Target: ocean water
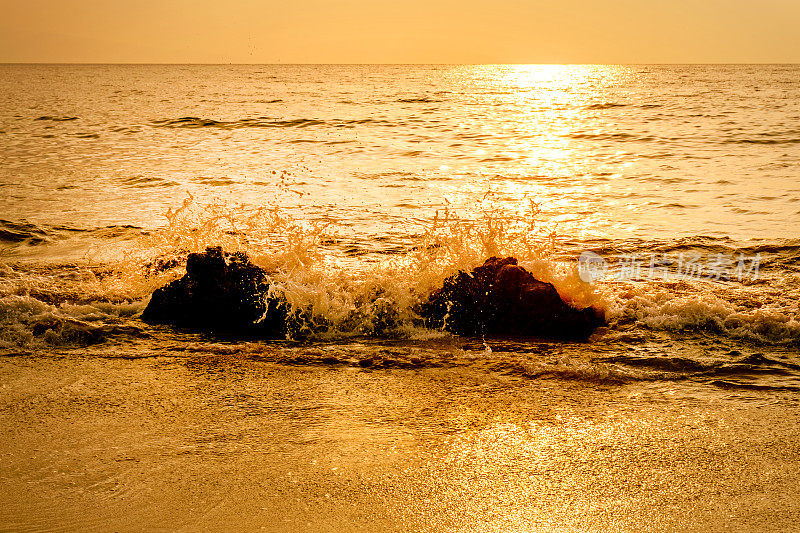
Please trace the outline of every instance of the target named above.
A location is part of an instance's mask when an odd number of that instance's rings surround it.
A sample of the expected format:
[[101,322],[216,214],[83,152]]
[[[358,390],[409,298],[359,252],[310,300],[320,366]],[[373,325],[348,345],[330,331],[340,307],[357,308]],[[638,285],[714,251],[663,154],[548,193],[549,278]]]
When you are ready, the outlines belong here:
[[[236,530],[303,531],[656,531],[789,530],[798,520],[800,345],[800,65],[585,66],[0,65],[0,469],[0,528],[7,530]],[[512,256],[576,307],[596,306],[608,323],[584,343],[525,338],[463,338],[427,328],[412,309],[453,272],[478,266],[489,256]],[[144,324],[139,318],[154,290],[183,274],[187,254],[214,245],[245,253],[267,270],[295,308],[306,310],[303,334],[277,341],[242,338]]]
[[[183,345],[215,351],[215,339],[144,324],[137,319],[153,289],[179,276],[186,253],[212,245],[243,251],[273,272],[296,306],[312,306],[314,317],[334,323],[327,333],[277,342],[224,342],[277,361],[308,360],[327,364],[414,367],[478,364],[536,379],[541,377],[618,382],[698,381],[711,387],[794,390],[800,387],[800,262],[800,66],[316,66],[4,65],[0,67],[0,191],[3,209],[0,230],[0,346],[5,353],[70,352],[139,356]],[[531,339],[462,339],[420,327],[411,310],[413,303],[457,269],[474,267],[491,255],[513,255],[540,277],[554,282],[568,302],[602,308],[610,324],[586,343],[554,343]],[[368,295],[382,294],[400,316],[389,328],[376,326],[384,309]],[[599,262],[588,275],[579,258],[587,251]],[[153,268],[174,258],[170,269]]]

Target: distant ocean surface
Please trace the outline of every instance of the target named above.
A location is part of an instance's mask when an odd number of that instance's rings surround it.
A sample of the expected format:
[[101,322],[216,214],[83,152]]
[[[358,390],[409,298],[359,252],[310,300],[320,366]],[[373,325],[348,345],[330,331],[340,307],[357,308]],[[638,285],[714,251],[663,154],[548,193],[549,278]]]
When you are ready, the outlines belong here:
[[[54,353],[136,358],[171,353],[243,353],[278,363],[410,368],[472,366],[533,379],[566,379],[605,383],[697,383],[716,391],[800,391],[800,65],[614,66],[0,65],[0,350],[9,355]],[[138,318],[153,289],[179,276],[186,253],[217,244],[247,253],[270,269],[295,302],[334,325],[326,335],[297,342],[226,341],[144,324]],[[459,268],[471,268],[492,254],[514,255],[537,275],[553,282],[569,302],[603,308],[610,324],[586,343],[557,343],[526,339],[460,339],[418,327],[410,302]],[[384,294],[399,310],[399,322],[393,330],[378,332],[368,294]],[[587,251],[604,261],[598,278],[579,280],[578,258]]]

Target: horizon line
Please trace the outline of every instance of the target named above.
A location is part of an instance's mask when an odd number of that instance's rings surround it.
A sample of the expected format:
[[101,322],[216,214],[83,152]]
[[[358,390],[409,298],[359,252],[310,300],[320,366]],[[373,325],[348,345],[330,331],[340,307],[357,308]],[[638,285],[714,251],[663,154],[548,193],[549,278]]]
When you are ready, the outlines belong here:
[[103,61],[91,62],[70,61],[64,62],[42,61],[0,61],[0,65],[71,65],[80,66],[84,65],[157,66],[177,66],[181,65],[216,66],[234,65],[241,66],[319,66],[323,65],[336,66],[692,66],[715,65],[800,65],[800,62],[639,62],[579,63],[542,62],[538,63],[516,63],[512,62],[484,63],[457,62],[453,63],[407,62],[368,63],[352,62],[257,62],[253,63],[245,62],[150,62],[138,61],[108,62]]

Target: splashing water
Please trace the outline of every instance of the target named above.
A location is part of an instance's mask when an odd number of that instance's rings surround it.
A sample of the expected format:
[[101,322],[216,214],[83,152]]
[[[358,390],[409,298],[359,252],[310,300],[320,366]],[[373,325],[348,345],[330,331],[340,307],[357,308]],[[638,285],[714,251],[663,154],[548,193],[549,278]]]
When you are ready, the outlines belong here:
[[345,240],[342,228],[330,221],[298,220],[277,207],[236,205],[220,200],[202,205],[189,195],[179,208],[166,212],[167,226],[143,236],[124,252],[122,259],[107,265],[111,272],[101,280],[109,294],[135,299],[144,297],[158,287],[180,275],[188,253],[201,251],[210,246],[221,246],[225,251],[246,253],[254,263],[269,271],[277,289],[283,293],[295,311],[304,313],[310,331],[323,324],[330,335],[355,334],[417,335],[419,320],[413,310],[415,305],[457,270],[470,270],[492,256],[514,256],[540,279],[555,283],[564,297],[575,305],[597,305],[599,300],[591,287],[580,280],[573,265],[556,264],[551,258],[556,244],[554,230],[537,226],[538,205],[530,201],[522,213],[511,213],[485,201],[480,202],[479,219],[463,217],[449,209],[435,213],[429,223],[413,233],[402,253],[386,254],[376,260],[352,260],[340,244]]

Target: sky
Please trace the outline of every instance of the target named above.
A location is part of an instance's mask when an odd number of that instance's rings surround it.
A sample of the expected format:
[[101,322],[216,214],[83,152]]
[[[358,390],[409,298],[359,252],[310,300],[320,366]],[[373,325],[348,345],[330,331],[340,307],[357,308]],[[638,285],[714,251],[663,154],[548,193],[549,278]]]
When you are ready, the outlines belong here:
[[800,0],[284,0],[280,1],[232,0],[0,0],[0,62],[175,63],[800,63]]

